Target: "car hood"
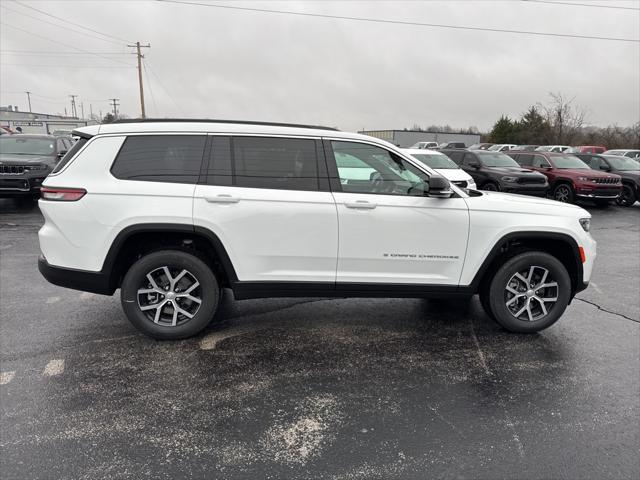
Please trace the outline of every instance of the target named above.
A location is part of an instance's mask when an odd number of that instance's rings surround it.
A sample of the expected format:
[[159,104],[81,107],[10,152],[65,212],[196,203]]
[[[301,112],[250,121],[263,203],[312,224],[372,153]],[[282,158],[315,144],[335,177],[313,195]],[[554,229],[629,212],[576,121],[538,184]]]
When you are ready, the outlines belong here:
[[15,165],[34,164],[41,163],[50,164],[54,162],[54,156],[27,155],[5,154],[0,154],[0,164],[4,164],[6,165],[10,164]]
[[483,191],[481,196],[471,196],[465,199],[471,211],[493,211],[507,213],[523,213],[541,215],[552,215],[582,218],[591,216],[587,211],[582,208],[572,204],[564,203],[553,200],[543,198],[498,192],[491,192]]
[[485,169],[496,173],[508,175],[524,175],[522,176],[532,175],[537,176],[542,174],[535,171],[521,168],[522,167],[484,167]]
[[467,173],[463,170],[459,168],[454,168],[450,169],[435,169],[435,171],[447,179],[451,181],[473,181],[472,177]]
[[640,168],[639,170],[635,170],[629,171],[628,170],[624,171],[617,171],[616,174],[617,174],[624,178],[628,179],[632,179],[636,181],[636,182],[640,181]]

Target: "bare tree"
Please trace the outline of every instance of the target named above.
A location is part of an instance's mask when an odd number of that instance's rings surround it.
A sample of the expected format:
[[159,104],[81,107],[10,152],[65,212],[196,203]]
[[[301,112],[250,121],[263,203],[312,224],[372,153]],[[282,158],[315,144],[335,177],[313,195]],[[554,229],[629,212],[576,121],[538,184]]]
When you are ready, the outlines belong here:
[[549,92],[551,99],[548,105],[538,104],[539,108],[543,113],[550,127],[551,142],[557,144],[570,145],[580,134],[586,118],[587,114],[586,110],[582,107],[576,106],[573,104],[575,97],[568,99],[561,93],[557,93]]

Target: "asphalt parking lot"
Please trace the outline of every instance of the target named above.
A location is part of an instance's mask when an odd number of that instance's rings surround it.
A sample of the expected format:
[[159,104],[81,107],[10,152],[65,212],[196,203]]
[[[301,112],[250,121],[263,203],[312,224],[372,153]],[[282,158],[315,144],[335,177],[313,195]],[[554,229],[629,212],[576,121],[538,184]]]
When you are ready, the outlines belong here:
[[287,299],[234,301],[225,293],[222,324],[212,325],[198,338],[177,342],[156,342],[136,332],[120,310],[119,299],[66,290],[49,284],[37,273],[37,232],[43,220],[37,208],[0,199],[0,327],[1,475],[3,479],[276,478],[378,479],[425,478],[637,479],[640,469],[640,203],[631,208],[590,208],[599,256],[590,288],[579,294],[557,325],[537,335],[506,334],[484,315],[476,298],[469,303],[407,299]]

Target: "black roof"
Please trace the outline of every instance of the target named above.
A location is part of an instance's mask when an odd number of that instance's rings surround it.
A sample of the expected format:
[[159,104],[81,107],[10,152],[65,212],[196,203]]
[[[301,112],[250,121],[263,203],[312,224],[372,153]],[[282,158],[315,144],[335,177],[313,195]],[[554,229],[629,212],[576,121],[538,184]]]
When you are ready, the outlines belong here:
[[112,123],[165,123],[176,122],[211,123],[234,124],[273,126],[290,127],[299,128],[316,129],[338,131],[338,129],[331,127],[312,125],[274,122],[238,120],[204,119],[176,118],[147,118],[143,119],[129,119],[117,120]]

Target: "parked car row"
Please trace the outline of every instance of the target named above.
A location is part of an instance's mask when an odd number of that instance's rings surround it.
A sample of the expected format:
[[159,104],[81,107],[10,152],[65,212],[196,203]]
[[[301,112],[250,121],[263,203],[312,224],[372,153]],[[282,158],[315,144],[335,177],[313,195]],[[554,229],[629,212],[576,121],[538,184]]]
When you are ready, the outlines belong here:
[[510,150],[506,154],[495,150],[447,149],[426,152],[419,149],[408,149],[404,151],[428,166],[435,169],[453,183],[464,188],[498,191],[543,197],[550,195],[559,202],[574,203],[578,200],[588,200],[602,206],[615,202],[622,206],[630,206],[640,199],[640,162],[623,156],[581,153],[575,155],[543,150]]

